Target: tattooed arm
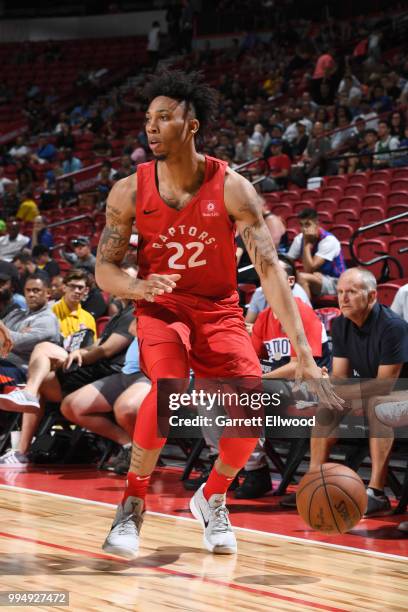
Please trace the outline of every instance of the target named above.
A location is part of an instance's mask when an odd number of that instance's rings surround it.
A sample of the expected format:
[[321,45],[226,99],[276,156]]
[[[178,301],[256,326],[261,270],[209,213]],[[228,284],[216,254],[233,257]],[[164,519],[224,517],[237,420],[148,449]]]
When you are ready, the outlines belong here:
[[152,274],[145,280],[131,277],[119,268],[127,252],[133,223],[136,203],[136,175],[132,175],[117,182],[113,187],[108,197],[106,215],[106,224],[99,242],[96,263],[95,277],[98,285],[101,289],[119,297],[130,299],[143,299],[153,302],[156,296],[173,290],[175,283],[180,277],[179,275],[168,275]]
[[300,360],[314,361],[310,348],[305,335],[301,319],[284,272],[279,263],[278,257],[269,231],[262,216],[262,202],[252,185],[245,179],[232,171],[228,171],[225,186],[225,200],[228,212],[235,222],[245,244],[246,248],[260,278],[265,297],[284,328]]

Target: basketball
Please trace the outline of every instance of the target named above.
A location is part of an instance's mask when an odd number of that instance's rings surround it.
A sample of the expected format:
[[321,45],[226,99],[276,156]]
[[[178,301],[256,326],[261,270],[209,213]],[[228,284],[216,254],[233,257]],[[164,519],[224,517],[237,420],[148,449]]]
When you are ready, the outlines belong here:
[[353,470],[343,465],[334,463],[325,463],[319,469],[307,473],[300,481],[296,497],[297,509],[304,521],[312,528],[322,533],[329,534],[345,533],[357,524],[364,514],[367,503],[367,495],[363,481]]

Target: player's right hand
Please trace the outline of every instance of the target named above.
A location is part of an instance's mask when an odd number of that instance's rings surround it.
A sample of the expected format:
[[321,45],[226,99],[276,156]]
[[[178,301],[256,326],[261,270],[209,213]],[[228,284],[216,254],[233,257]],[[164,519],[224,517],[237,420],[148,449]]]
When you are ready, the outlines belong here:
[[168,275],[162,274],[150,274],[144,282],[142,299],[150,302],[154,302],[157,296],[167,293],[171,293],[176,286],[177,281],[181,278],[181,274],[172,274]]

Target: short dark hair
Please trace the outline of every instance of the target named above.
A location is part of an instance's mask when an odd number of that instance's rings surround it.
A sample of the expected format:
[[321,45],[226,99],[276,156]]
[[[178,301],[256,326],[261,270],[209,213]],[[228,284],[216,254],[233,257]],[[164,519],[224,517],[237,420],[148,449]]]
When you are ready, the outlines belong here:
[[12,260],[13,264],[16,261],[20,261],[25,264],[26,264],[31,261],[32,262],[34,261],[32,256],[29,254],[25,252],[20,252],[15,255]]
[[88,274],[85,270],[79,269],[73,269],[69,271],[68,271],[64,279],[64,284],[67,284],[73,280],[84,280],[87,284],[88,282]]
[[300,220],[318,220],[318,214],[316,210],[312,208],[308,207],[302,210],[298,213],[297,218]]
[[44,274],[37,272],[31,273],[33,274],[28,275],[26,279],[25,278],[24,286],[26,285],[28,281],[33,280],[40,280],[43,284],[44,286],[48,288],[50,286],[50,282],[47,276]]
[[147,84],[144,90],[144,97],[148,105],[155,98],[159,96],[165,96],[186,104],[187,110],[192,110],[199,122],[201,127],[204,128],[213,120],[217,107],[218,95],[216,91],[203,81],[202,73],[195,71],[188,74],[180,70],[163,70],[152,78],[151,82]]
[[32,257],[36,258],[37,257],[44,254],[50,254],[50,250],[47,246],[42,244],[38,244],[33,247],[32,252]]
[[296,268],[293,260],[282,254],[279,254],[278,259],[284,263],[284,267],[286,272],[289,276],[294,276],[296,279]]

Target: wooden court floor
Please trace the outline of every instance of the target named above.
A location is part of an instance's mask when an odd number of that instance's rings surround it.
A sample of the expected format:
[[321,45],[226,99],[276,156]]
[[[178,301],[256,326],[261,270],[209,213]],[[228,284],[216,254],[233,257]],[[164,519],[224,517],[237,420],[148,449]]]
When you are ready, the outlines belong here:
[[331,612],[361,612],[365,611],[404,612],[408,611],[408,579],[406,558],[395,555],[348,550],[328,544],[286,540],[283,536],[236,528],[240,553],[236,556],[214,556],[204,550],[201,544],[201,527],[193,520],[148,512],[143,531],[143,538],[139,559],[126,561],[104,553],[100,548],[112,520],[115,508],[110,504],[2,486],[0,492],[0,591],[67,590],[70,595],[69,607],[22,607],[27,610],[134,610],[144,612],[178,610],[198,612],[243,610],[250,611],[272,610],[297,612],[317,610]]

